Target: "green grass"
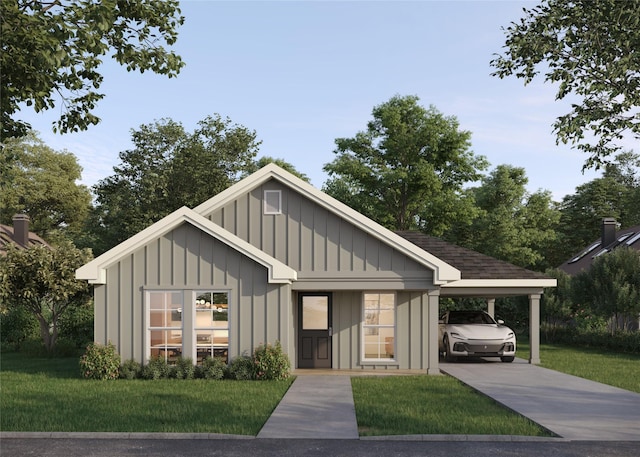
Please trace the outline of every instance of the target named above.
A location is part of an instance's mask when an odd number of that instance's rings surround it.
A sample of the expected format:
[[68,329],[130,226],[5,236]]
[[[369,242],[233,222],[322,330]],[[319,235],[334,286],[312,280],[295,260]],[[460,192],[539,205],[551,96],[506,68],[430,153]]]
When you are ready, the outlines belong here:
[[424,376],[352,377],[353,392],[360,435],[448,434],[551,436],[548,432],[529,420],[502,407],[492,400],[479,394],[455,379],[447,376]]
[[28,359],[14,353],[2,353],[1,360],[0,430],[7,431],[129,432],[219,433],[247,435],[256,435],[293,381],[245,381],[169,380],[147,381],[142,380],[94,381],[81,379],[79,375],[78,359]]

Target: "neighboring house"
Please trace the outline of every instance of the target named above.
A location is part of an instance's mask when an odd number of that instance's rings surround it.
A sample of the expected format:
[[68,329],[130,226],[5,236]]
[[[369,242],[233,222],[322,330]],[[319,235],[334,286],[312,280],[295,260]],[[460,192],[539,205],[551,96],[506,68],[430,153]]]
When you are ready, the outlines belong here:
[[180,355],[198,360],[209,355],[232,358],[251,353],[258,344],[280,342],[296,368],[369,369],[413,369],[439,374],[438,334],[439,296],[474,296],[487,298],[490,312],[495,296],[528,295],[531,320],[531,363],[539,363],[539,301],[545,287],[555,287],[555,280],[418,233],[390,231],[272,163],[193,209],[181,208],[78,269],[76,277],[93,283],[95,300],[95,341],[115,344],[122,358],[145,362],[153,355],[171,360]]
[[617,231],[617,221],[613,218],[603,218],[601,228],[601,237],[593,242],[587,247],[575,255],[558,267],[561,270],[572,276],[590,268],[595,258],[619,248],[626,247],[640,251],[640,225],[638,225]]
[[34,233],[29,231],[29,217],[24,214],[18,214],[13,217],[13,226],[11,226],[0,224],[0,255],[6,255],[7,247],[8,245],[12,245],[19,249],[26,249],[32,246],[39,245],[49,247],[49,245],[40,237]]

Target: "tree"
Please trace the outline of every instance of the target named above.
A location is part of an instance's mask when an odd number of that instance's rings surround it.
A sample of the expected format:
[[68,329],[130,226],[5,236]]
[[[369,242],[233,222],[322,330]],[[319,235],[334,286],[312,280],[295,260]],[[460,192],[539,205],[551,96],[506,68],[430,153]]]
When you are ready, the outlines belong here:
[[554,209],[549,191],[540,191],[530,194],[526,191],[527,177],[524,169],[507,165],[499,165],[484,179],[481,186],[471,189],[476,204],[480,211],[468,230],[464,232],[465,237],[461,237],[459,230],[455,227],[446,238],[490,256],[510,262],[517,265],[542,271],[549,266],[546,262],[546,255],[555,237],[555,230],[560,214]]
[[18,249],[9,244],[6,256],[0,258],[0,299],[7,308],[24,308],[37,318],[43,343],[49,353],[53,352],[58,335],[58,324],[60,317],[75,307],[84,305],[90,298],[88,283],[75,279],[75,270],[90,260],[92,256],[88,250],[80,250],[67,241],[52,249],[41,246],[34,246],[27,249]]
[[73,154],[67,151],[57,152],[45,145],[34,132],[30,132],[25,137],[8,139],[2,143],[1,155],[3,165],[0,169],[0,223],[11,224],[12,216],[18,213],[26,213],[31,219],[31,230],[46,238],[56,232],[68,232],[79,229],[83,225],[91,206],[91,195],[87,187],[76,183],[81,177],[82,169]]
[[554,130],[558,142],[571,143],[589,155],[583,168],[598,167],[621,148],[621,140],[627,135],[640,139],[640,118],[637,114],[640,103],[640,55],[637,51],[640,46],[640,0],[545,0],[536,8],[524,9],[525,17],[518,23],[512,23],[506,30],[505,54],[497,56],[490,64],[497,70],[492,74],[501,78],[514,75],[528,84],[540,73],[544,72],[546,81],[559,84],[556,99],[575,98],[581,100],[572,104],[572,111],[558,118],[554,124]]
[[268,156],[264,156],[259,159],[242,174],[243,178],[248,176],[258,170],[271,163],[273,163],[277,165],[290,173],[307,182],[309,182],[309,177],[305,174],[297,170],[293,164],[287,162],[283,159],[275,158]]
[[128,70],[151,71],[171,77],[176,76],[183,64],[179,56],[165,50],[162,44],[173,45],[177,39],[177,29],[183,22],[177,0],[53,0],[47,1],[25,0],[5,0],[0,3],[0,14],[2,18],[0,65],[2,72],[0,96],[2,132],[2,138],[21,136],[27,132],[30,125],[14,117],[24,103],[39,112],[60,105],[62,114],[54,127],[54,131],[66,132],[84,130],[100,121],[93,111],[97,103],[105,95],[98,92],[104,78],[99,71],[103,56],[109,55]]
[[94,252],[102,252],[136,233],[182,206],[194,207],[225,189],[238,180],[244,171],[252,167],[260,142],[256,140],[256,133],[215,114],[206,118],[198,123],[198,128],[192,133],[186,132],[181,124],[169,119],[141,126],[139,130],[132,132],[133,149],[120,153],[121,164],[113,168],[115,174],[100,181],[94,188],[96,196],[96,209],[89,229],[93,232],[95,242],[102,241],[94,246]]
[[352,138],[339,138],[335,140],[337,157],[323,168],[331,178],[324,184],[324,191],[388,228],[400,230],[418,229],[435,236],[441,235],[453,224],[468,223],[474,213],[474,204],[463,191],[463,184],[477,180],[480,176],[480,171],[486,167],[485,159],[470,152],[470,132],[459,130],[458,121],[453,117],[446,117],[433,107],[426,109],[418,104],[419,99],[415,96],[396,96],[373,109],[373,120],[367,124],[367,130],[359,132]]
[[595,259],[590,269],[579,274],[572,280],[574,301],[588,306],[598,315],[607,319],[611,318],[611,331],[614,332],[619,329],[625,330],[629,328],[631,322],[636,322],[640,313],[640,255],[636,249],[621,247]]

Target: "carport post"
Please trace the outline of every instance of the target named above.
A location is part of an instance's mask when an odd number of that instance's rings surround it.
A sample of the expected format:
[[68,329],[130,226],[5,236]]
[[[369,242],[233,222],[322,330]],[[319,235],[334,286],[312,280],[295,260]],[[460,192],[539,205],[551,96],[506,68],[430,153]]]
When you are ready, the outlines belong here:
[[529,322],[530,326],[529,330],[530,350],[529,364],[540,364],[540,302],[541,294],[529,294]]
[[438,342],[439,334],[438,330],[439,308],[440,289],[428,291],[428,335],[427,358],[427,374],[432,375],[441,375],[439,367],[439,349]]
[[487,313],[493,318],[495,318],[495,298],[488,298],[487,301]]

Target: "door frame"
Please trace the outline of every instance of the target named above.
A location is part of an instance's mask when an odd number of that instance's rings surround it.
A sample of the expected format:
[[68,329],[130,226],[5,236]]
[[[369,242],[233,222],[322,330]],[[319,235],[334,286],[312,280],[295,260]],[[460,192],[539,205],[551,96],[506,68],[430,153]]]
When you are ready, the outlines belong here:
[[[297,368],[324,369],[331,369],[333,366],[332,335],[333,337],[333,297],[331,292],[298,292],[297,301],[297,351],[296,364]],[[319,329],[305,330],[303,327],[303,303],[304,297],[327,297],[327,329]],[[309,348],[311,351],[311,357],[309,357]]]

